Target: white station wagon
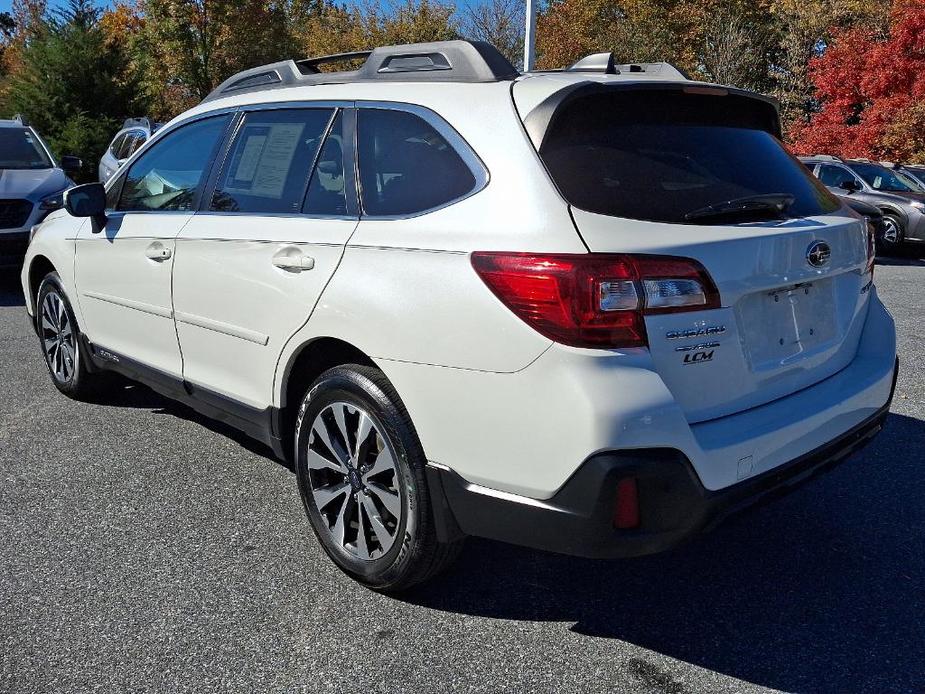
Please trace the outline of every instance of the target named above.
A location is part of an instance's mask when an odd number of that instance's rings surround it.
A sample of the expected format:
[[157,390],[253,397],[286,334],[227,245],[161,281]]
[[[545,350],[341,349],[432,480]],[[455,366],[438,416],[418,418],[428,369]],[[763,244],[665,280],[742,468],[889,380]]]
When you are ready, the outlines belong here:
[[[898,373],[894,325],[873,284],[874,252],[870,229],[785,151],[774,101],[742,90],[691,81],[668,64],[615,65],[610,54],[592,55],[566,70],[520,74],[488,44],[458,41],[380,48],[367,53],[277,63],[234,75],[198,106],[161,128],[106,185],[90,184],[69,190],[65,206],[35,230],[21,279],[54,385],[70,397],[105,397],[106,371],[117,371],[246,432],[293,462],[309,522],[330,558],[350,576],[376,589],[396,591],[427,579],[450,562],[468,534],[590,558],[629,556],[664,550],[755,501],[777,494],[846,458],[882,429]],[[321,67],[342,58],[366,61],[353,72],[324,72]]]

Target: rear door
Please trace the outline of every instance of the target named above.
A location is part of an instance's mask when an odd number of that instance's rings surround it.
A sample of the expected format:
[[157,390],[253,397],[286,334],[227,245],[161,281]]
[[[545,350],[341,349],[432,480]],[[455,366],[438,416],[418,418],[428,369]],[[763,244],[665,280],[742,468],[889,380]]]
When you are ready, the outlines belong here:
[[186,381],[199,397],[223,408],[230,400],[255,410],[263,410],[272,403],[272,385],[277,361],[287,340],[307,321],[323,289],[339,263],[346,243],[357,225],[352,128],[354,116],[349,103],[331,103],[292,108],[255,108],[243,113],[215,177],[211,194],[179,237],[174,277],[174,307]]
[[173,377],[180,377],[182,370],[171,301],[171,277],[174,260],[176,236],[192,217],[218,145],[231,117],[222,115],[202,119],[175,129],[139,157],[109,190],[112,209],[108,211],[105,229],[93,234],[90,223],[83,226],[77,240],[75,268],[77,290],[84,321],[83,330],[94,343],[113,354],[127,357]]
[[650,315],[645,320],[653,365],[692,421],[701,421],[753,407],[816,383],[846,366],[855,355],[866,312],[869,286],[867,228],[784,149],[776,137],[776,119],[765,102],[720,89],[604,90],[576,101],[558,114],[539,152],[566,199],[572,204],[576,227],[592,252],[670,255],[697,260],[708,272],[720,293],[721,309]]

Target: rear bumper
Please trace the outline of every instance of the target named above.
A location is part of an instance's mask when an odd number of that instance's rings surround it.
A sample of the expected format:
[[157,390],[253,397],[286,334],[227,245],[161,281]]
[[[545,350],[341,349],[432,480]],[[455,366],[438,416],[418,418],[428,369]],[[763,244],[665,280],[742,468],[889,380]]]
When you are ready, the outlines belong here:
[[[427,470],[439,529],[446,540],[457,535],[472,535],[565,554],[596,558],[638,556],[663,551],[745,509],[780,497],[817,475],[834,468],[869,443],[882,428],[889,411],[898,372],[897,360],[888,402],[872,416],[821,447],[745,481],[715,492],[702,485],[691,463],[680,451],[666,448],[603,453],[590,457],[552,498],[541,501],[473,485],[451,470],[432,465]],[[617,530],[612,522],[617,483],[628,476],[637,480],[640,524],[633,530]]]

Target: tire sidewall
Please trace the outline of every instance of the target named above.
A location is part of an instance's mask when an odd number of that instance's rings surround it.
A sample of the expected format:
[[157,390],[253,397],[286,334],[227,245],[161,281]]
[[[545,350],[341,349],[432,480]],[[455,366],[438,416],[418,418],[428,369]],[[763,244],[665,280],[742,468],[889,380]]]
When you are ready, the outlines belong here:
[[[42,354],[51,379],[55,386],[65,394],[72,394],[77,392],[81,385],[85,372],[80,337],[80,330],[73,310],[59,276],[55,271],[45,276],[40,285],[36,297],[35,319],[37,328],[37,333]],[[41,325],[43,306],[45,297],[53,291],[58,295],[62,302],[72,327],[74,338],[74,346],[75,362],[72,376],[69,382],[63,383],[56,378],[45,347]]]
[[[415,433],[408,426],[404,414],[374,382],[348,367],[338,367],[322,374],[311,387],[301,404],[295,428],[296,472],[301,497],[314,532],[325,551],[340,568],[358,581],[375,588],[386,588],[401,581],[411,569],[427,507],[423,493],[423,454]],[[362,408],[371,416],[380,434],[387,438],[393,454],[403,511],[392,547],[381,557],[368,561],[357,558],[335,543],[326,529],[326,522],[318,510],[313,497],[306,453],[312,425],[319,413],[334,402],[345,402]]]
[[891,241],[886,238],[885,232],[881,235],[880,242],[883,249],[887,251],[893,251],[897,250],[902,246],[904,238],[904,231],[900,221],[894,214],[884,214],[883,218],[885,223],[889,222],[893,224],[897,230],[897,237],[895,241]]

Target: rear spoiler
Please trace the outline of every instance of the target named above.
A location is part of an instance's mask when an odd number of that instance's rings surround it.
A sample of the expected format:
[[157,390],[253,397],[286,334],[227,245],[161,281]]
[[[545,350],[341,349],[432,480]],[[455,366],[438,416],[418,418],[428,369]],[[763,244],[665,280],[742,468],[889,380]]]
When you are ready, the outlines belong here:
[[661,90],[666,91],[683,91],[696,94],[709,94],[717,96],[735,96],[755,100],[767,105],[772,134],[780,139],[782,135],[779,112],[779,102],[774,98],[745,90],[729,87],[692,82],[614,82],[580,81],[558,90],[546,98],[530,111],[523,120],[526,131],[535,148],[540,151],[550,128],[567,107],[575,101],[589,96],[617,91]]

